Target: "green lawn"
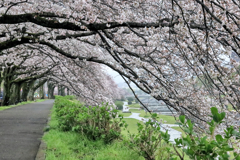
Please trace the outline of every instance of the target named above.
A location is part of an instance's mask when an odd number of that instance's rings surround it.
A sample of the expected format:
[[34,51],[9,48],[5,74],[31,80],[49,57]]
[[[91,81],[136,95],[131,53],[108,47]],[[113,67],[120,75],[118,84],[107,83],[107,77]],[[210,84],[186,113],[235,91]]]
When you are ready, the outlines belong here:
[[122,117],[128,117],[133,114],[131,113],[126,113],[120,112],[118,113],[124,116]]
[[[176,122],[175,118],[173,116],[163,115],[161,115],[161,114],[157,116],[160,117],[156,119],[159,121],[162,119],[162,122],[168,124],[175,124]],[[129,109],[129,111],[131,111],[133,113],[140,113],[140,115],[138,116],[146,118],[150,118],[150,113],[146,112],[143,110],[133,109]]]
[[22,102],[15,105],[4,106],[0,106],[0,111],[3,110],[14,107],[22,105],[31,103],[40,102],[47,100],[48,99],[37,99],[36,101],[32,101]]
[[[48,132],[43,136],[43,140],[47,143],[46,156],[46,160],[79,160],[77,159],[86,160],[144,160],[144,158],[138,155],[136,151],[132,150],[121,141],[114,141],[113,143],[106,145],[101,140],[95,141],[89,140],[84,136],[78,133],[74,132],[64,132],[58,129],[58,123],[55,116],[55,112],[53,107],[51,119],[49,123],[50,128]],[[126,130],[129,130],[130,133],[137,133],[137,124],[138,120],[130,118],[124,118],[124,119],[128,125],[127,129],[122,131],[123,136],[125,137],[129,134]],[[159,150],[158,152],[162,154]],[[144,122],[139,122],[142,123]]]
[[140,104],[138,103],[134,103],[130,105],[126,105],[130,108],[140,108]]
[[185,137],[186,135],[184,131],[179,127],[171,127],[171,128],[176,130],[182,133],[182,136]]
[[128,125],[127,129],[125,130],[122,129],[122,133],[125,137],[126,136],[128,135],[128,131],[133,134],[136,134],[138,132],[137,128],[137,124],[138,122],[142,123],[144,123],[136,119],[130,118],[126,118],[124,119]]
[[144,113],[144,110],[140,109],[142,110],[136,109],[130,109],[128,110],[134,113]]
[[139,156],[135,151],[127,147],[123,142],[119,141],[115,141],[108,145],[104,144],[102,140],[95,141],[89,140],[84,136],[78,133],[72,132],[66,132],[60,131],[57,127],[58,123],[56,119],[54,110],[53,108],[52,113],[51,120],[49,124],[50,128],[49,132],[46,133],[43,138],[47,145],[46,156],[46,160],[80,160],[78,159],[85,160],[140,160],[144,160],[144,158]]

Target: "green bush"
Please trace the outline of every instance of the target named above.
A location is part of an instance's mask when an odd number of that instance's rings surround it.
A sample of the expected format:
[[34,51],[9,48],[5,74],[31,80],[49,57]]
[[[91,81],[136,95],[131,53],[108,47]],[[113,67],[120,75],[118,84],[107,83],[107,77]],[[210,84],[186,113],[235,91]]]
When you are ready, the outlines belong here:
[[[129,135],[130,139],[127,143],[128,144],[130,148],[134,149],[139,155],[144,157],[147,160],[155,160],[157,156],[158,158],[159,159],[170,159],[170,157],[174,154],[171,150],[170,152],[171,145],[169,142],[170,136],[168,133],[168,131],[164,132],[160,131],[160,124],[155,121],[150,119],[145,123],[137,123],[138,130],[138,134],[131,134],[129,131]],[[152,116],[153,120],[157,118],[157,114],[155,112]]]
[[96,140],[103,139],[105,143],[109,143],[113,141],[114,140],[119,138],[121,134],[121,128],[124,124],[123,118],[122,115],[119,115],[119,119],[117,119],[117,110],[110,110],[107,104],[106,105],[91,107],[93,106],[86,107],[82,104],[76,101],[71,101],[70,102],[69,97],[64,98],[66,97],[57,96],[55,102],[56,114],[58,121],[60,129],[65,130],[63,131],[68,131],[70,130],[78,132],[85,135],[90,139]]
[[178,138],[174,140],[176,144],[171,144],[169,141],[169,136],[168,131],[164,132],[160,131],[160,125],[154,121],[158,118],[156,114],[152,114],[153,120],[150,120],[144,124],[138,123],[138,134],[130,134],[129,146],[136,150],[139,154],[143,156],[148,160],[155,160],[156,158],[173,160],[184,159],[184,155],[187,155],[190,159],[203,160],[213,160],[217,159],[222,160],[226,160],[230,158],[229,151],[233,152],[234,159],[240,160],[240,154],[236,151],[234,151],[233,145],[230,145],[233,140],[235,141],[240,139],[240,130],[235,130],[233,126],[229,126],[224,130],[225,134],[221,135],[219,134],[215,135],[215,130],[220,124],[224,122],[225,112],[219,113],[216,107],[212,107],[211,110],[212,115],[209,116],[213,118],[209,123],[209,131],[207,136],[200,137],[196,135],[193,128],[194,124],[189,120],[185,120],[185,116],[180,116],[179,118],[180,122],[177,124],[181,125],[186,134],[185,137]]
[[131,102],[134,100],[133,97],[128,97],[127,100],[128,98],[128,102],[132,101]]
[[[184,148],[183,151],[185,153],[192,159],[196,159],[198,160],[203,159],[210,160],[217,159],[222,160],[229,159],[230,155],[227,153],[230,151],[234,151],[234,150],[233,146],[229,145],[233,139],[239,140],[240,138],[240,128],[238,131],[234,129],[233,125],[228,127],[223,131],[226,132],[222,135],[219,134],[215,135],[215,131],[218,126],[225,121],[222,120],[225,118],[225,112],[219,113],[218,114],[218,110],[216,107],[212,107],[211,110],[212,115],[209,116],[212,118],[211,122],[208,122],[209,127],[208,136],[201,137],[197,137],[195,132],[193,128],[194,124],[189,120],[185,120],[185,116],[181,116],[179,117],[180,121],[180,123],[179,123],[183,128],[187,135],[186,137],[179,139],[175,139],[176,145],[179,148]],[[239,160],[240,160],[240,154],[236,152],[234,152],[234,159]],[[178,157],[182,158],[181,156]]]
[[123,104],[125,104],[121,101],[115,101],[115,105],[116,105],[118,110],[123,110]]
[[78,125],[77,124],[76,120],[78,115],[81,111],[80,107],[81,108],[85,107],[80,102],[76,101],[71,101],[73,100],[73,96],[64,96],[66,97],[59,96],[55,96],[55,101],[54,105],[56,109],[56,115],[58,119],[59,123],[59,128],[64,131],[74,130],[73,129],[73,127]]
[[132,101],[128,101],[128,105],[131,105],[132,103]]
[[76,98],[76,97],[72,95],[68,95],[63,97],[66,99],[71,100],[77,99]]

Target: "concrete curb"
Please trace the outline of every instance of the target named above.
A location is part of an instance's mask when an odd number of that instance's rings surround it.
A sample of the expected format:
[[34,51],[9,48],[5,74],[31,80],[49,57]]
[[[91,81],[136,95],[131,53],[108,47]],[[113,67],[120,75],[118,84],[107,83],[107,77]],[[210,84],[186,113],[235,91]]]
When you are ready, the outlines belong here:
[[[47,144],[41,139],[40,145],[36,156],[35,159],[36,160],[45,160],[46,158],[46,154]],[[51,119],[51,117],[49,117],[47,121],[47,126],[48,128],[48,124]],[[45,130],[44,133],[42,137],[44,137],[47,132]]]
[[[47,147],[46,143],[42,140],[41,140],[39,148],[36,156],[35,160],[45,160],[46,155],[45,157],[45,155]],[[46,132],[45,132],[43,136],[44,136]]]

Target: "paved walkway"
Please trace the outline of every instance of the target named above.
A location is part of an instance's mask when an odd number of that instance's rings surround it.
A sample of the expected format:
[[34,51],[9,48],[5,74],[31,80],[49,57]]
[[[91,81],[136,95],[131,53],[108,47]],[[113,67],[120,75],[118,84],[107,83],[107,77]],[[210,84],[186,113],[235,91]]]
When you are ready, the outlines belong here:
[[[166,129],[167,129],[170,136],[170,141],[174,142],[174,139],[179,138],[180,138],[182,133],[178,131],[171,128],[172,127],[177,127],[180,125],[172,124],[161,124],[162,127],[161,128],[162,131],[166,131]],[[128,117],[123,117],[126,118],[132,118],[145,122],[149,120],[148,118],[144,118],[139,116],[141,114],[139,113],[133,113],[132,111],[132,115],[131,115]],[[123,113],[124,111],[127,112],[129,111],[129,107],[125,105],[129,104],[126,102],[124,102],[123,109]]]
[[54,100],[45,100],[47,101],[28,104],[11,108],[6,110],[0,111],[0,160],[34,160],[36,156],[39,146],[41,138],[43,134],[43,130],[47,123],[47,120],[50,113],[50,109],[52,108]]

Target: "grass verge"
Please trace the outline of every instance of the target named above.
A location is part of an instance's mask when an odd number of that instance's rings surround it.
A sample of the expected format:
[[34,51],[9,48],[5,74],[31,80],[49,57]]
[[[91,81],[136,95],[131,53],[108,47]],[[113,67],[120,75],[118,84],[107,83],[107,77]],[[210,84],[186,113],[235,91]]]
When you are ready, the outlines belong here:
[[46,160],[80,160],[78,159],[85,160],[123,160],[121,159],[128,160],[136,159],[140,160],[144,160],[144,158],[139,156],[136,152],[128,148],[124,143],[119,141],[115,141],[107,146],[104,142],[100,140],[96,141],[89,140],[84,136],[78,133],[72,132],[64,132],[58,129],[58,124],[57,120],[55,116],[55,111],[53,107],[51,115],[51,119],[49,123],[50,128],[49,132],[44,135],[43,139],[47,145],[46,156]]
[[[134,160],[144,160],[144,158],[140,156],[133,150],[127,147],[124,142],[118,141],[114,141],[113,143],[106,145],[103,141],[99,140],[97,141],[93,141],[88,139],[84,136],[78,133],[74,132],[64,132],[58,129],[58,124],[57,120],[55,116],[55,111],[53,107],[51,115],[51,119],[49,123],[50,129],[44,136],[43,139],[47,145],[46,154],[46,160],[79,160],[77,159],[86,160]],[[122,129],[122,133],[126,138],[128,134],[128,129],[131,134],[137,134],[137,122],[143,123],[138,120],[130,118],[124,118],[124,119],[128,125],[127,130],[123,130]],[[173,127],[173,129],[179,130],[179,127]],[[189,158],[185,156],[184,160],[189,160]],[[158,152],[162,154],[160,150],[156,152]],[[170,149],[173,150],[173,148]],[[163,153],[166,154],[168,153]]]
[[0,111],[10,108],[22,105],[33,103],[37,102],[41,102],[46,100],[48,99],[38,99],[35,101],[28,101],[19,103],[15,105],[4,106],[0,106]]

